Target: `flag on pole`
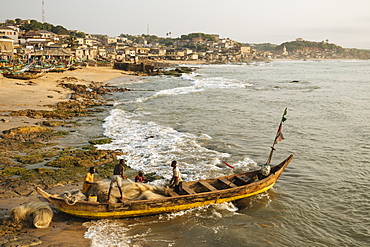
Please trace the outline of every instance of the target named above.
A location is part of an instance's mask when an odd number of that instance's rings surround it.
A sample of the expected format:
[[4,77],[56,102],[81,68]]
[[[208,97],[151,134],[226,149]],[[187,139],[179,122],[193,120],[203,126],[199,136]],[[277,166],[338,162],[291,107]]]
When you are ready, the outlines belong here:
[[271,160],[273,153],[275,150],[274,146],[278,143],[285,139],[284,138],[282,132],[282,123],[286,121],[286,117],[285,116],[287,113],[287,108],[285,108],[284,113],[280,122],[280,124],[278,128],[278,130],[275,137],[274,142],[271,148],[270,154],[266,162],[266,165],[270,165]]
[[282,133],[282,123],[286,121],[288,119],[285,117],[287,113],[287,108],[285,108],[284,113],[281,120],[277,133],[274,144],[276,144],[284,140],[284,137]]
[[282,132],[282,125],[281,123],[278,129],[277,135],[276,136],[274,145],[275,144],[276,144],[284,140],[284,138]]

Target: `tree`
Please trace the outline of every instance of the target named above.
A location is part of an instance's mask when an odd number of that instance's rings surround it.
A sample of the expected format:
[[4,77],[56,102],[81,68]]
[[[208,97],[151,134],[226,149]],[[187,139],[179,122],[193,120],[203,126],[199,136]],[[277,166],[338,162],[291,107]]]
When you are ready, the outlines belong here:
[[8,25],[14,25],[15,23],[15,21],[13,20],[7,19],[5,23]]
[[35,20],[30,20],[30,22],[29,23],[25,23],[25,24],[21,26],[21,30],[22,29],[26,31],[31,31],[29,30],[38,31],[43,29],[43,24]]
[[43,23],[42,26],[42,28],[43,30],[52,31],[52,30],[54,26],[51,24],[47,23]]
[[68,41],[68,47],[71,48],[77,48],[78,46],[78,42],[76,37],[71,35],[70,34]]
[[87,35],[83,32],[76,31],[72,31],[71,30],[70,35],[74,36],[78,38],[85,38],[86,36]]
[[51,31],[54,33],[61,35],[69,35],[69,31],[65,28],[62,26],[58,25],[58,26],[52,28]]
[[194,38],[201,38],[206,41],[216,41],[216,38],[213,36],[209,34],[199,33],[191,33],[187,35],[181,35],[181,38],[179,39],[186,40],[192,40]]
[[16,18],[15,21],[17,25],[21,25],[22,20],[20,18]]

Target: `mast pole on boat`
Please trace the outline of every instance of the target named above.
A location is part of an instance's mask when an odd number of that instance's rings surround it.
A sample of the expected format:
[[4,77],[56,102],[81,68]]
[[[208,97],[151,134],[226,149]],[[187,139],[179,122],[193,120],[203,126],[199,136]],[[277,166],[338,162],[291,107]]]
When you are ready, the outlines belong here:
[[266,165],[270,165],[273,153],[275,150],[274,146],[278,143],[284,139],[282,133],[282,123],[285,122],[286,119],[285,116],[287,113],[287,108],[285,108],[284,112],[279,125],[274,141],[272,146],[271,149],[269,156],[266,162]]

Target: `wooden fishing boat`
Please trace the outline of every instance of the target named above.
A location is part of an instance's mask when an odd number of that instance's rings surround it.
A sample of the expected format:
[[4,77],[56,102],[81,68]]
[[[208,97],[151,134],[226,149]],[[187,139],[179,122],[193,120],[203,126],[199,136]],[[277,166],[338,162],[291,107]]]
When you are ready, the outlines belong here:
[[48,71],[51,72],[63,73],[63,72],[68,70],[70,68],[66,65],[57,65],[55,66],[51,69]]
[[69,66],[69,70],[74,70],[81,69],[81,63],[74,63],[76,64],[72,64]]
[[34,79],[38,78],[44,75],[46,73],[42,71],[40,72],[5,72],[4,71],[3,76],[7,78],[17,79],[21,79],[25,80]]
[[[93,219],[114,218],[122,218],[151,215],[185,210],[204,206],[208,205],[234,201],[240,199],[264,192],[272,187],[293,158],[291,154],[289,157],[278,165],[272,167],[269,175],[265,177],[261,174],[261,170],[252,171],[238,174],[209,179],[187,182],[183,182],[184,193],[180,195],[171,191],[169,196],[163,198],[147,200],[137,200],[120,203],[104,203],[84,201],[78,201],[73,205],[69,205],[62,197],[58,196],[52,195],[41,189],[37,188],[38,193],[61,211],[74,216]],[[259,179],[255,179],[256,175]]]

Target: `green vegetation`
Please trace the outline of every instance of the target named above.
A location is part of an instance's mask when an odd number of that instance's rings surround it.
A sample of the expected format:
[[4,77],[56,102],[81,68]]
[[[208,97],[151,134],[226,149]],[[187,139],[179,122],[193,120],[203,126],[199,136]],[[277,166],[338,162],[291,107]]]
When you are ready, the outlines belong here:
[[74,36],[70,35],[68,39],[68,47],[71,48],[77,48],[78,46],[78,42],[76,36]]
[[205,41],[216,41],[216,39],[213,35],[201,33],[191,33],[187,35],[181,35],[180,41],[181,40],[191,40],[195,38],[201,38]]
[[346,49],[345,55],[347,55],[351,57],[355,57],[359,59],[370,59],[370,50],[358,49]]
[[86,34],[84,32],[76,31],[70,31],[70,36],[73,36],[79,38],[86,38]]
[[127,40],[132,41],[134,43],[140,43],[144,41],[145,40],[149,43],[156,42],[161,39],[158,36],[154,35],[149,35],[145,34],[139,35],[135,36],[137,35],[124,34],[120,34],[119,37],[123,38],[127,38]]
[[248,46],[252,47],[256,50],[261,51],[271,52],[275,51],[277,46],[276,44],[266,43],[263,43],[259,44],[246,44],[246,46]]
[[14,20],[8,20],[3,24],[10,25],[19,25],[20,30],[29,31],[35,31],[46,30],[54,33],[60,35],[68,35],[71,33],[66,28],[60,25],[55,26],[49,23],[43,23],[36,21],[38,20],[22,21],[21,19],[17,18]]
[[59,25],[57,26],[47,23],[42,23],[35,20],[30,20],[29,23],[25,23],[20,26],[20,29],[27,31],[34,30],[32,31],[46,30],[54,33],[60,35],[69,35],[69,31],[64,27]]
[[332,43],[324,42],[325,41],[320,42],[316,42],[301,40],[303,41],[297,41],[285,42],[275,48],[276,51],[281,50],[282,50],[284,46],[285,46],[288,52],[305,51],[310,50],[315,51],[313,50],[320,51],[334,51],[339,53],[343,53],[344,49],[341,47]]
[[89,141],[90,144],[95,145],[100,145],[107,144],[111,143],[112,139],[108,138],[102,138],[104,139],[93,140]]

